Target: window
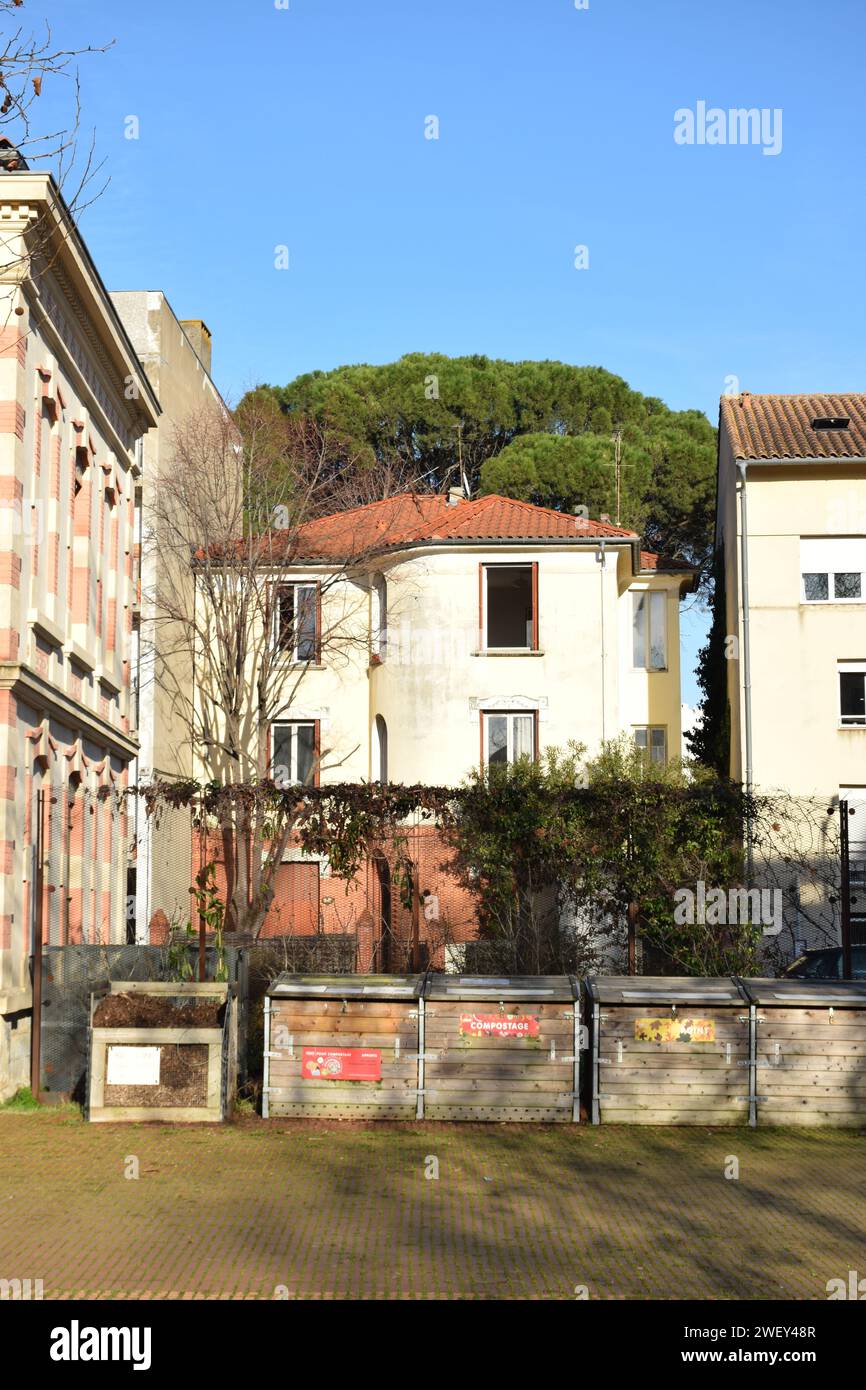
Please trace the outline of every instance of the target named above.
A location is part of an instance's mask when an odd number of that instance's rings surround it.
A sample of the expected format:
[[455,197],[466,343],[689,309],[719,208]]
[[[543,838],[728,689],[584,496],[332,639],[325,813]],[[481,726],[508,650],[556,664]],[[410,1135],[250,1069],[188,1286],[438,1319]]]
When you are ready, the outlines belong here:
[[318,781],[318,722],[313,720],[277,724],[273,725],[272,768],[272,778],[279,787],[299,783],[316,785]]
[[638,748],[643,750],[648,760],[653,763],[665,764],[667,760],[667,746],[666,729],[662,726],[649,726],[635,729],[635,742]]
[[374,580],[372,592],[372,652],[373,660],[381,664],[386,659],[387,649],[388,620],[387,615],[387,583],[383,575],[378,575]]
[[277,585],[274,606],[275,640],[277,647],[288,654],[291,660],[297,662],[318,662],[320,648],[319,595],[318,585],[309,583]]
[[536,753],[536,715],[534,711],[524,713],[491,712],[482,714],[482,742],[484,763],[488,766],[507,766],[523,755],[534,760]]
[[388,740],[387,725],[383,716],[377,714],[374,723],[374,753],[373,764],[374,780],[384,784],[388,783]]
[[866,663],[839,663],[840,710],[840,722],[843,727],[866,727]]
[[665,591],[643,591],[633,593],[633,664],[635,668],[651,670],[665,670],[667,666],[667,597]]
[[537,587],[537,564],[523,565],[482,565],[481,570],[481,623],[482,647],[486,650],[538,650]]
[[802,538],[800,544],[801,572],[802,580],[801,601],[805,603],[824,603],[863,602],[866,595],[866,539],[835,537],[831,538]]

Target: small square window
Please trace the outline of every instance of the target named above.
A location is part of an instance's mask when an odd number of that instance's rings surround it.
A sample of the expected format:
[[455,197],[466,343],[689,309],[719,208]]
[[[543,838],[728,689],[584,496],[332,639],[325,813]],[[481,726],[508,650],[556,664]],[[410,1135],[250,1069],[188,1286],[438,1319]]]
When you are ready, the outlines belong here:
[[826,601],[829,597],[828,573],[807,573],[803,575],[804,596],[807,601]]
[[839,599],[859,599],[861,595],[861,574],[857,572],[836,572],[834,576],[834,598]]

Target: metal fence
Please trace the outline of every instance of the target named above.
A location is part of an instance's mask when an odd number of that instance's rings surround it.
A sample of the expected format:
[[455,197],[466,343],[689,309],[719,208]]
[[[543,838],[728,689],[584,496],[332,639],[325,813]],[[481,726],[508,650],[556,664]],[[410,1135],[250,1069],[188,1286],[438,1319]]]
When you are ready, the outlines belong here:
[[[198,945],[174,943],[158,946],[129,944],[111,945],[80,944],[45,947],[43,954],[41,1081],[41,1090],[83,1101],[85,1097],[91,995],[105,991],[113,980],[165,982],[198,976]],[[282,938],[225,946],[221,954],[213,943],[207,944],[205,954],[206,979],[214,980],[220,966],[237,1001],[239,1080],[241,1086],[258,1077],[261,1065],[261,1006],[269,982],[284,970],[306,973],[353,973],[355,966],[355,937],[330,935],[310,938]]]

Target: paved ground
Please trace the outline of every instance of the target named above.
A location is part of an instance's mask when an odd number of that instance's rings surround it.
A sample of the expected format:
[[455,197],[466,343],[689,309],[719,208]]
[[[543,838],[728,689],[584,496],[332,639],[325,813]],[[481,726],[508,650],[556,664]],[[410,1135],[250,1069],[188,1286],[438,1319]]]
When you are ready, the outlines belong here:
[[[227,1127],[86,1125],[74,1111],[0,1114],[0,1278],[42,1278],[45,1297],[272,1297],[279,1285],[287,1297],[445,1298],[574,1298],[578,1285],[600,1298],[826,1298],[826,1280],[866,1272],[866,1136],[857,1133],[568,1127],[306,1124],[252,1119]],[[737,1181],[723,1176],[731,1155],[740,1161]],[[438,1159],[439,1179],[424,1177],[431,1156]]]

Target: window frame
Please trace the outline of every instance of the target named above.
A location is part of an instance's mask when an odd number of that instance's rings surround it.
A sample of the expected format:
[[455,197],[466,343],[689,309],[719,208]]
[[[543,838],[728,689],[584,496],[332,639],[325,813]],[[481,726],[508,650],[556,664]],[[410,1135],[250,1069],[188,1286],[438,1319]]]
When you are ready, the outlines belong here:
[[[513,753],[514,742],[513,731],[513,721],[518,718],[529,718],[532,722],[532,745],[531,760],[537,763],[539,755],[539,711],[535,709],[501,709],[493,708],[480,711],[480,749],[482,770],[490,769],[491,765],[488,752],[489,742],[487,721],[491,718],[505,718],[508,722],[506,742],[506,759],[505,766],[512,766],[515,760]],[[495,767],[500,764],[491,764]]]
[[[667,766],[669,758],[668,746],[669,746],[668,725],[634,725],[633,732],[635,746],[647,755],[647,760],[651,763],[658,763],[662,766]],[[661,732],[663,739],[663,759],[656,759],[652,757],[652,734]],[[645,734],[647,740],[645,748],[641,748],[636,737],[641,733]]]
[[[276,732],[279,728],[292,730],[289,766],[289,780],[287,785],[298,786],[307,785],[316,787],[320,785],[320,719],[299,717],[292,719],[288,718],[275,720],[271,723],[269,733],[268,764],[270,775],[273,781],[276,768],[275,762]],[[298,765],[298,749],[297,730],[301,727],[313,727],[313,774],[312,781],[305,783],[301,782],[297,775]]]
[[[630,615],[631,655],[632,669],[649,673],[667,672],[670,670],[669,643],[668,592],[664,589],[646,588],[629,590],[632,598]],[[653,637],[656,630],[656,625],[652,617],[654,608],[662,612],[663,665],[650,665],[649,661],[653,646]],[[638,609],[643,604],[643,617],[641,638],[643,647],[643,660],[639,662],[636,658],[636,624]]]
[[[318,579],[278,580],[273,587],[272,614],[272,635],[275,652],[283,655],[291,665],[319,665],[321,661],[321,583]],[[308,657],[298,656],[300,634],[298,630],[297,619],[299,608],[297,593],[301,590],[313,590],[313,616],[314,620],[313,653]],[[281,641],[280,625],[280,603],[282,591],[293,590],[293,599],[294,621],[293,644],[291,648]]]
[[[540,651],[539,638],[540,627],[539,614],[539,567],[537,561],[481,561],[479,565],[479,651],[483,653],[524,654]],[[531,621],[531,645],[510,647],[492,646],[488,645],[488,571],[493,569],[499,570],[514,569],[528,570],[530,574],[532,613]]]
[[[803,606],[817,606],[861,604],[866,603],[866,571],[846,570],[829,570],[817,570],[801,571],[801,592],[800,601]],[[835,594],[835,576],[844,574],[859,574],[861,595],[849,597],[841,597]],[[806,575],[826,577],[828,589],[827,598],[809,598],[805,591]]]
[[[866,729],[866,661],[859,662],[837,662],[837,702],[838,728],[843,729]],[[844,716],[842,709],[842,675],[859,675],[863,683],[864,692],[864,714],[860,716]]]

